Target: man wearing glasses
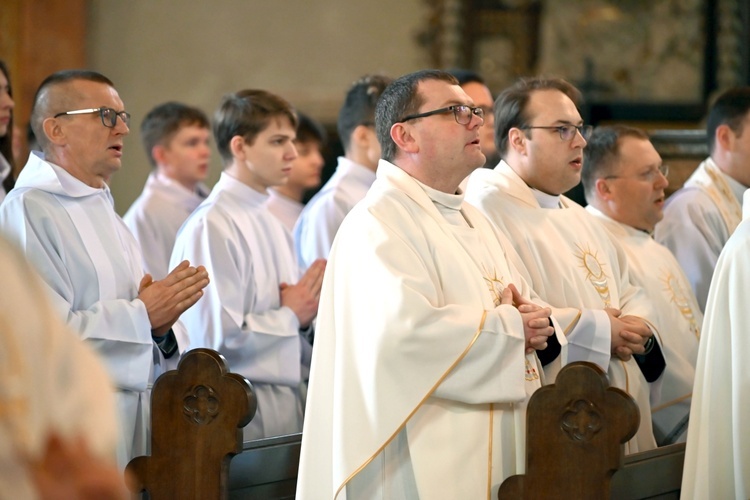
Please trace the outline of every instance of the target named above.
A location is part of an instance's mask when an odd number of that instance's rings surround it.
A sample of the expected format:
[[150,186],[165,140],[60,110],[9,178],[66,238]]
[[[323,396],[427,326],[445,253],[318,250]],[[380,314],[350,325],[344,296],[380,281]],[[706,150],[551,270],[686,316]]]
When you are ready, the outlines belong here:
[[331,252],[322,291],[305,420],[297,494],[298,498],[411,498],[494,498],[503,479],[524,470],[525,407],[529,396],[541,385],[540,366],[534,349],[544,348],[552,331],[550,309],[531,303],[531,291],[505,253],[513,252],[505,240],[476,209],[464,203],[458,185],[472,171],[486,162],[478,140],[483,114],[447,72],[423,71],[400,77],[385,89],[375,109],[376,131],[383,150],[375,184],[343,222]]
[[111,81],[100,74],[88,71],[71,70],[55,73],[44,80],[36,94],[30,123],[45,155],[32,153],[16,184],[0,208],[0,229],[20,246],[46,283],[55,309],[66,321],[101,357],[115,385],[121,431],[117,462],[123,467],[131,457],[146,453],[149,397],[147,387],[169,363],[175,364],[186,344],[186,336],[176,318],[200,298],[209,278],[206,271],[183,262],[162,280],[156,281],[142,271],[141,255],[135,240],[113,208],[113,201],[106,182],[121,166],[123,139],[129,132],[129,116]]
[[654,323],[659,332],[659,339],[667,364],[660,393],[652,399],[652,419],[656,441],[661,446],[686,440],[699,337],[703,316],[687,279],[678,262],[669,250],[651,238],[655,226],[662,218],[668,169],[651,143],[647,134],[640,129],[624,126],[595,128],[584,151],[584,162],[582,180],[588,205],[586,209],[597,217],[622,246],[627,255],[631,280],[645,290],[655,305]]
[[[495,104],[495,137],[502,160],[493,170],[483,169],[475,171],[469,179],[466,200],[478,206],[499,229],[507,234],[529,273],[529,283],[543,300],[555,307],[577,307],[581,315],[563,326],[569,346],[563,350],[552,344],[548,347],[563,354],[544,368],[551,382],[565,361],[590,361],[607,370],[611,384],[628,392],[636,399],[642,415],[650,415],[648,382],[657,381],[664,367],[663,358],[645,318],[651,318],[655,313],[644,291],[629,282],[626,258],[621,248],[612,242],[606,230],[579,205],[562,194],[580,182],[584,148],[592,127],[584,125],[577,106],[581,93],[566,81],[558,79],[523,79],[501,93]],[[643,418],[637,435],[627,444],[626,454],[652,449],[656,446],[650,419]]]

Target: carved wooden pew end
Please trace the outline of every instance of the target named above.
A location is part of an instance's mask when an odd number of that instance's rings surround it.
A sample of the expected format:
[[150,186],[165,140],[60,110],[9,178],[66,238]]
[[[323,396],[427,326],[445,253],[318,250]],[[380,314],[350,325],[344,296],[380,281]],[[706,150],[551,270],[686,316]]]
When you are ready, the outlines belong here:
[[229,372],[225,358],[215,351],[201,348],[187,352],[180,361],[177,369],[165,373],[155,382],[151,396],[151,455],[133,458],[126,468],[132,479],[128,487],[135,493],[146,491],[152,500],[181,498],[186,499],[226,498],[228,487],[228,469],[231,458],[242,451],[242,428],[249,423],[257,408],[257,402],[250,384],[244,377]]
[[527,412],[527,449],[526,474],[511,476],[503,482],[498,492],[498,499],[589,498],[610,498],[610,479],[623,462],[622,445],[635,435],[640,421],[637,405],[630,395],[619,389],[610,387],[605,373],[596,365],[584,362],[568,364],[558,375],[555,384],[539,388],[530,399]]

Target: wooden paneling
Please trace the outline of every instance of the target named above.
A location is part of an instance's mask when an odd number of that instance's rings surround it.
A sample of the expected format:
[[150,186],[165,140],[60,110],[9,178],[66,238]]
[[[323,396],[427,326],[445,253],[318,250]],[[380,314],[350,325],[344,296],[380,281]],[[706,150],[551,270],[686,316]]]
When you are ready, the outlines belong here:
[[[0,58],[4,59],[9,67],[16,106],[14,116],[15,126],[25,132],[28,122],[34,94],[38,86],[45,77],[58,70],[69,68],[80,68],[86,65],[87,0],[0,0]],[[21,163],[25,162],[25,151],[15,152],[17,157],[21,158]]]

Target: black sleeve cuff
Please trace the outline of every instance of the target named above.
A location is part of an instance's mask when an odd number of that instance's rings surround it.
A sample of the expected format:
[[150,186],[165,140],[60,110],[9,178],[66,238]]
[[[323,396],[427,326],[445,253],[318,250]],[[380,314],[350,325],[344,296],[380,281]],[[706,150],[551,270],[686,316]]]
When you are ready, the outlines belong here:
[[556,333],[553,333],[548,339],[547,344],[547,348],[543,350],[537,350],[536,353],[543,367],[546,366],[555,360],[560,355],[561,351],[561,346],[557,338]]
[[644,376],[647,382],[651,383],[658,379],[666,368],[666,362],[663,353],[657,340],[654,338],[653,346],[648,353],[641,355],[637,354],[633,356]]
[[178,351],[178,345],[173,331],[171,327],[167,334],[161,337],[157,337],[152,335],[152,339],[163,354],[166,360],[170,358]]

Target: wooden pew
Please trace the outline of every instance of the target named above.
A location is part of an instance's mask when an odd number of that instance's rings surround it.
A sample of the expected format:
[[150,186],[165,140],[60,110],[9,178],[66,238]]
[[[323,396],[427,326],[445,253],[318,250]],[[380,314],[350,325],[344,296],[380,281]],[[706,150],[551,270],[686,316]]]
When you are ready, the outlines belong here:
[[151,395],[151,455],[133,458],[126,468],[132,478],[129,487],[133,493],[147,492],[151,500],[170,499],[227,499],[229,461],[232,456],[242,451],[242,427],[249,423],[256,410],[257,403],[250,384],[244,377],[229,372],[226,361],[218,352],[208,349],[194,349],[182,357],[177,368],[162,375],[155,383]]
[[661,499],[679,499],[682,479],[683,466],[685,455],[685,443],[678,443],[649,451],[626,456],[623,468],[617,471],[612,478],[611,499],[616,500]]
[[230,463],[229,482],[229,500],[269,500],[292,499],[295,495],[302,437],[301,433],[268,438],[244,443],[242,453],[234,457]]
[[579,362],[565,366],[558,375],[555,383],[538,389],[530,398],[527,411],[526,474],[510,476],[502,483],[498,492],[498,499],[607,498],[610,494],[610,481],[613,473],[623,465],[623,445],[636,434],[639,423],[638,406],[630,395],[617,388],[610,387],[605,373],[593,363]]

